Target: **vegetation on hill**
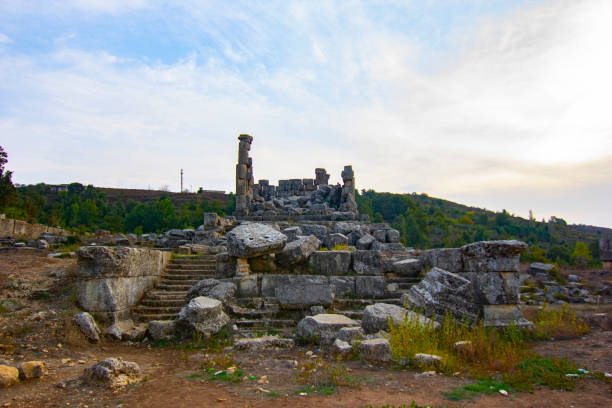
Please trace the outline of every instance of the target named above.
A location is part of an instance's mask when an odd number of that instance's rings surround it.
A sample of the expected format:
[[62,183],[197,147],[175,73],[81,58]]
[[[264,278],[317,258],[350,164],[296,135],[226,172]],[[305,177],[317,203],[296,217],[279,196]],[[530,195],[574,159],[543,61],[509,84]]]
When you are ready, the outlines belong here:
[[429,197],[425,194],[403,194],[379,193],[372,190],[364,190],[356,197],[360,213],[368,214],[373,222],[387,222],[400,231],[403,242],[407,245],[418,248],[458,247],[471,242],[484,240],[517,239],[527,242],[530,246],[529,252],[523,255],[523,261],[555,262],[563,265],[594,266],[599,265],[599,239],[605,236],[612,236],[612,230],[603,228],[590,228],[583,226],[568,225],[562,218],[552,217],[546,222],[526,219],[512,215],[505,210],[497,212],[462,205],[441,199]]
[[68,191],[50,194],[50,186],[43,184],[19,187],[13,205],[4,208],[6,216],[33,222],[73,229],[82,232],[104,229],[114,232],[130,232],[139,233],[160,232],[175,228],[193,228],[202,224],[204,212],[215,212],[223,215],[232,213],[235,204],[233,194],[229,195],[226,205],[216,201],[209,202],[205,198],[196,196],[194,200],[177,205],[173,204],[169,193],[151,201],[137,202],[132,200],[111,202],[107,199],[106,194],[91,185],[85,186],[79,183],[68,184]]

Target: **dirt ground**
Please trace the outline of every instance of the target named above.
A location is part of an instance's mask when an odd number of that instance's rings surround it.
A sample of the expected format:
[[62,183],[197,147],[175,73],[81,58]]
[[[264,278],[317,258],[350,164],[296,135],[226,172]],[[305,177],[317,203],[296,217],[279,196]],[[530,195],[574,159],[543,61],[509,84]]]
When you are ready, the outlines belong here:
[[[305,353],[309,350],[319,354],[317,348],[299,348],[295,350],[259,353],[238,352],[232,357],[246,377],[238,384],[210,381],[202,368],[203,362],[212,356],[205,351],[186,351],[167,348],[154,348],[146,343],[123,343],[104,340],[98,344],[88,344],[70,324],[70,317],[77,312],[70,277],[76,262],[70,259],[61,260],[30,256],[0,256],[0,300],[11,299],[18,304],[17,310],[0,313],[0,363],[16,366],[23,361],[42,360],[48,368],[48,374],[41,379],[24,382],[10,388],[0,389],[0,407],[210,407],[358,407],[411,404],[428,405],[438,407],[612,407],[612,389],[605,383],[593,380],[581,380],[576,390],[569,392],[538,388],[533,393],[499,394],[478,397],[473,400],[450,401],[441,393],[471,381],[464,378],[438,375],[424,378],[418,372],[370,366],[362,361],[345,362],[357,386],[338,387],[332,395],[309,393],[306,397],[298,394],[305,385],[297,381],[295,362],[309,360]],[[569,356],[582,368],[612,372],[612,332],[597,330],[580,339],[535,343],[534,349],[545,356]],[[108,357],[118,357],[138,363],[146,376],[141,384],[117,391],[96,387],[63,387],[64,382],[79,377],[85,367]],[[261,380],[265,375],[268,382]]]

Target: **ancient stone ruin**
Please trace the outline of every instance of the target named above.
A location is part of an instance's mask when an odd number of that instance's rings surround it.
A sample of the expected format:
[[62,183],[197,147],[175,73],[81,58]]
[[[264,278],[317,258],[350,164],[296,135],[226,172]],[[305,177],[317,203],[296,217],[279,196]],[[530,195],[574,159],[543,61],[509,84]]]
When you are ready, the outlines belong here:
[[600,258],[602,262],[604,269],[609,271],[612,270],[612,239],[601,239],[599,243],[600,247]]
[[253,163],[249,153],[253,139],[251,135],[241,134],[239,140],[238,164],[236,166],[236,209],[234,215],[240,220],[263,221],[275,221],[291,219],[296,220],[328,221],[335,220],[355,220],[360,219],[355,198],[355,178],[352,166],[346,165],[341,174],[343,185],[338,184],[334,186],[328,184],[330,176],[323,167],[315,169],[315,178],[280,180],[278,186],[270,185],[269,180],[263,179],[254,184]]
[[[315,179],[281,180],[278,186],[272,186],[265,179],[253,184],[253,164],[249,152],[254,138],[241,134],[236,172],[236,216],[220,217],[215,213],[205,215],[203,224],[195,230],[172,230],[155,238],[156,249],[85,247],[78,250],[79,278],[77,299],[82,307],[108,328],[103,331],[116,338],[132,339],[147,333],[151,338],[166,339],[178,336],[209,336],[225,328],[240,336],[249,337],[258,331],[272,329],[287,336],[310,337],[343,350],[357,337],[385,329],[389,318],[399,321],[414,309],[424,312],[423,319],[441,320],[447,312],[468,323],[483,320],[488,326],[528,325],[519,308],[520,285],[519,258],[528,245],[517,241],[494,241],[478,242],[458,248],[419,250],[405,247],[400,241],[400,233],[385,223],[372,223],[359,215],[355,199],[355,176],[351,166],[345,166],[342,175],[343,185],[329,185],[329,174],[323,169],[315,169]],[[389,354],[379,338],[371,338],[362,350],[373,359],[387,359]],[[169,257],[170,250],[183,254],[197,254],[197,257]]]

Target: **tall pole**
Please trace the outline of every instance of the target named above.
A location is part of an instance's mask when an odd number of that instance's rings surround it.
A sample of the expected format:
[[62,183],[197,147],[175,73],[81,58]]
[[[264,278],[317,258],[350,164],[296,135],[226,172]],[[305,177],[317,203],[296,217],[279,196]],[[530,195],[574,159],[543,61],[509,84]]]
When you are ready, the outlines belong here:
[[181,182],[181,187],[180,191],[182,194],[183,190],[183,169],[180,170]]

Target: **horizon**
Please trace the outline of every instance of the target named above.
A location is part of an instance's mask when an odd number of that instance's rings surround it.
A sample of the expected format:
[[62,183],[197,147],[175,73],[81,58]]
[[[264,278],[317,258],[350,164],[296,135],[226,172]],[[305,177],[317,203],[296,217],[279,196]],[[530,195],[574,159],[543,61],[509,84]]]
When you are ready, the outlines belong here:
[[423,193],[467,206],[511,213],[527,219],[530,209],[537,220],[559,217],[570,223],[612,228],[608,202],[612,197],[612,118],[607,111],[607,98],[612,92],[612,55],[606,52],[612,33],[612,3],[601,0],[442,1],[431,4],[365,1],[313,3],[294,1],[255,4],[251,2],[187,2],[177,6],[154,0],[88,0],[11,2],[0,0],[0,130],[15,184],[64,184],[68,179],[100,187],[156,189],[168,184],[171,191],[180,189],[179,169],[185,169],[185,188],[233,191],[239,133],[250,133],[254,138],[252,152],[255,180],[264,179],[312,178],[316,167],[325,167],[335,185],[345,164],[353,164],[357,188],[401,194]]

